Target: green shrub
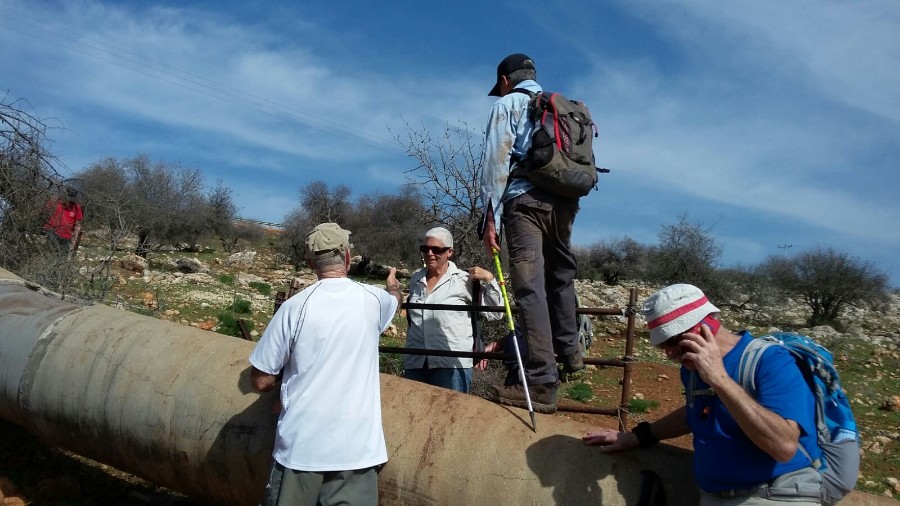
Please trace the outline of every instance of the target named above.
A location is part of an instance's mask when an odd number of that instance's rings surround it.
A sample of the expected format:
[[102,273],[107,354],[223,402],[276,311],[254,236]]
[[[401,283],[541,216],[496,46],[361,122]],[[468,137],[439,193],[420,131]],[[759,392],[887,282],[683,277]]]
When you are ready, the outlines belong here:
[[659,407],[659,402],[655,400],[651,400],[635,398],[632,398],[629,402],[629,408],[631,413],[645,413],[650,410]]
[[265,296],[269,296],[271,293],[271,287],[268,283],[262,282],[258,282],[254,281],[249,283],[249,287],[256,289],[259,293]]
[[565,392],[567,396],[577,401],[586,402],[593,398],[593,392],[589,385],[583,383],[579,383],[567,388]]
[[243,314],[249,314],[251,311],[251,304],[249,301],[239,298],[234,301],[227,309],[234,313]]
[[223,311],[218,316],[218,328],[217,332],[225,335],[234,336],[240,336],[241,334],[240,329],[237,323],[237,320],[230,311]]
[[381,373],[393,375],[402,377],[403,371],[403,355],[398,354],[380,353],[379,356],[379,367]]
[[[218,325],[217,332],[221,334],[238,337],[243,337],[238,322],[240,319],[235,317],[231,311],[227,310],[221,312],[218,316]],[[255,321],[243,319],[246,327],[251,332],[255,326]]]
[[219,282],[229,285],[233,284],[234,280],[233,276],[229,274],[220,274],[218,277]]

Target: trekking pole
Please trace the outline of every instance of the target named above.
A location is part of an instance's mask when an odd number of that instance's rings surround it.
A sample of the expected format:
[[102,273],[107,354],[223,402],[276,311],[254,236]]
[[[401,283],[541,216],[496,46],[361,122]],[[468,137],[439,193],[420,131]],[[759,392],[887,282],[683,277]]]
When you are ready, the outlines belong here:
[[518,342],[518,338],[516,331],[505,283],[499,256],[499,251],[493,250],[496,271],[498,280],[503,298],[507,320],[514,347],[516,357],[518,365],[520,378],[525,394],[533,432],[536,432],[536,425],[535,416],[531,400]]

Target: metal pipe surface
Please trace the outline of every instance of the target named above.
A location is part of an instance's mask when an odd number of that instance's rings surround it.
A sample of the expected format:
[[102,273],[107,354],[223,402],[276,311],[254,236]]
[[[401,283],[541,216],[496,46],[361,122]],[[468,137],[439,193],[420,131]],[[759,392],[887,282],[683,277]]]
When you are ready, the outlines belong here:
[[[259,504],[271,462],[275,423],[271,410],[276,391],[260,394],[250,387],[248,360],[252,343],[99,305],[76,306],[40,293],[12,274],[0,268],[0,417],[23,427],[45,441],[213,504],[245,506]],[[580,437],[589,427],[559,416],[541,414],[537,433],[530,431],[526,411],[497,405],[482,399],[382,374],[383,417],[390,461],[378,477],[382,505],[458,504],[580,504],[635,505],[640,492],[641,470],[650,469],[660,474],[671,504],[694,504],[697,500],[691,472],[691,453],[664,445],[617,455],[606,455],[582,444]],[[841,504],[884,504],[877,495],[853,494]]]

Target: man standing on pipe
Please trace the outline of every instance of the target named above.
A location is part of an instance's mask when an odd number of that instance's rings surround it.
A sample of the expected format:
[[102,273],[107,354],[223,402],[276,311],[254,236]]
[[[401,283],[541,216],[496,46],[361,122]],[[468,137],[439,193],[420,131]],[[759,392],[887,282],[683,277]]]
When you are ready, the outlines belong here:
[[[543,413],[556,412],[559,377],[556,358],[558,353],[566,375],[579,374],[584,368],[579,342],[574,281],[577,265],[571,246],[572,227],[579,208],[578,200],[560,197],[535,187],[527,177],[511,177],[513,169],[527,159],[535,123],[527,115],[530,94],[543,92],[537,81],[535,65],[531,57],[518,53],[507,56],[497,67],[496,83],[488,95],[500,97],[493,106],[487,127],[485,148],[482,162],[481,193],[484,215],[481,237],[489,256],[500,249],[498,238],[502,222],[509,252],[513,293],[522,312],[520,322],[525,335],[527,355],[524,359],[525,376],[534,410]],[[508,374],[506,385],[488,387],[488,397],[502,404],[527,408],[528,400],[523,386],[514,374]]]
[[279,308],[250,357],[252,383],[258,391],[273,389],[281,378],[280,399],[282,407],[277,425],[273,465],[263,506],[354,504],[375,506],[378,502],[376,470],[388,460],[381,414],[378,347],[380,335],[389,325],[401,299],[400,286],[395,276],[397,269],[391,268],[386,283],[387,290],[355,282],[347,277],[350,265],[350,232],[333,223],[324,223],[315,227],[306,237],[307,263],[316,273],[318,281],[292,297]]

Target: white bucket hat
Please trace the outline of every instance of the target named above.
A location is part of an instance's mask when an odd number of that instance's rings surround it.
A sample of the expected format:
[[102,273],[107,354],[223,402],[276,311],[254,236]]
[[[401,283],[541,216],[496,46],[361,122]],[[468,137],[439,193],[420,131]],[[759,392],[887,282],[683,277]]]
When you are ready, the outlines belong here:
[[707,298],[699,288],[689,284],[675,284],[662,289],[651,296],[643,303],[642,312],[646,319],[650,334],[650,341],[652,345],[657,346],[670,338],[686,331],[703,320],[707,315],[721,312]]

